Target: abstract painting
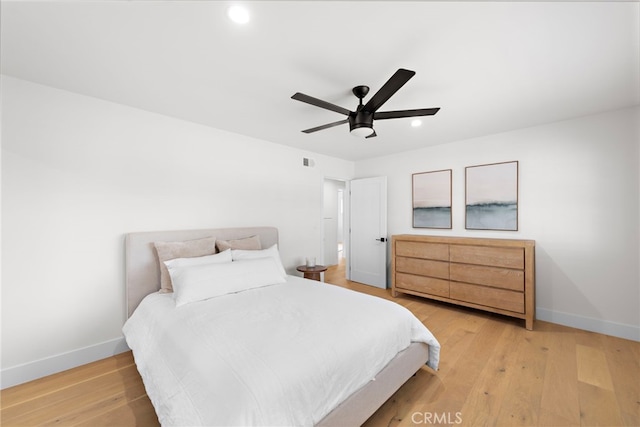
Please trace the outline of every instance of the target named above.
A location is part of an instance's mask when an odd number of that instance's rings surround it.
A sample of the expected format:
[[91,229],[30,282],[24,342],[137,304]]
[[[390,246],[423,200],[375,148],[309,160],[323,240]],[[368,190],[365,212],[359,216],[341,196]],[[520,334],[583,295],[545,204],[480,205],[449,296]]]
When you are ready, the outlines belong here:
[[451,195],[451,185],[452,169],[445,170],[419,173],[413,174],[412,180],[413,192],[413,228],[437,228],[448,229],[452,228]]
[[518,161],[507,162],[465,167],[466,183],[466,220],[465,229],[500,230],[517,231],[518,227]]

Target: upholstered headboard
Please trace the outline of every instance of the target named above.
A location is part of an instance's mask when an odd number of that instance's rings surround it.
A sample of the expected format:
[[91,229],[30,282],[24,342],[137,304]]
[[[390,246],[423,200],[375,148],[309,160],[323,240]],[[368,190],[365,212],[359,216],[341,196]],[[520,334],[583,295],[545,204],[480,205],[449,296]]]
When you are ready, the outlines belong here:
[[146,232],[128,233],[125,238],[125,260],[127,308],[127,317],[131,315],[145,296],[160,289],[160,268],[153,243],[159,241],[169,242],[190,240],[208,237],[215,237],[221,240],[227,240],[238,239],[258,235],[263,248],[267,248],[278,242],[278,230],[274,227],[248,227],[246,228],[231,228]]

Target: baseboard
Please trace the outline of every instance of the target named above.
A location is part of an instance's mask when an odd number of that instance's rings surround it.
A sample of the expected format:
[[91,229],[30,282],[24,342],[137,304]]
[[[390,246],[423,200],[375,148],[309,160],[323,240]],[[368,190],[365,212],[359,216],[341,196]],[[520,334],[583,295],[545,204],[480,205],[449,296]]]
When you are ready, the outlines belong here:
[[72,351],[4,369],[0,372],[0,388],[3,389],[60,372],[89,363],[115,355],[129,350],[125,340],[123,337]]
[[640,341],[640,326],[624,324],[567,313],[554,311],[540,308],[536,308],[536,319],[589,331],[636,341]]

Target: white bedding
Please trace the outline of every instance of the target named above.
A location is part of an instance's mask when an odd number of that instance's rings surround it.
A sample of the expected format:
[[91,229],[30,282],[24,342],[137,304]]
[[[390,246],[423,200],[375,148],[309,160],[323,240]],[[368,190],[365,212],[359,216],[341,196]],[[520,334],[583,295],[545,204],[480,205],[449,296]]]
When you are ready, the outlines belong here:
[[429,344],[429,366],[437,370],[440,346],[429,330],[404,307],[387,300],[288,275],[286,283],[253,289],[176,307],[172,295],[155,293],[145,298],[124,326],[123,331],[162,426],[225,425],[310,426],[316,424],[345,399],[368,382],[398,353],[415,341]]

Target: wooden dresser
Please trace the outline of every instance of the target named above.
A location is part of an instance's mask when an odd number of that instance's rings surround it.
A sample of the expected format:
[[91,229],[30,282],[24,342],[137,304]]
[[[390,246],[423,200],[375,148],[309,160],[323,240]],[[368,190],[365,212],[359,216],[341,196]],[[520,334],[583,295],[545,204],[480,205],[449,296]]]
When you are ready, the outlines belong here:
[[416,235],[393,235],[392,240],[392,294],[395,298],[400,292],[466,306],[524,319],[526,328],[532,331],[535,315],[535,241],[523,240],[447,237]]

